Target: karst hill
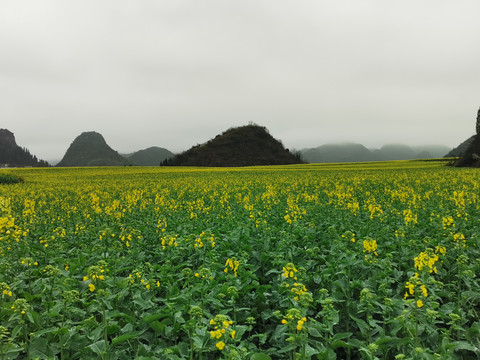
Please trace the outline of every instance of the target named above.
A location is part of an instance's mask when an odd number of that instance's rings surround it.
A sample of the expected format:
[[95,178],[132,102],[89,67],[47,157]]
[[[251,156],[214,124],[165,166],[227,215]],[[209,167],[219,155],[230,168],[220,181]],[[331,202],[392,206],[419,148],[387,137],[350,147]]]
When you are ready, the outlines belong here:
[[472,136],[454,148],[443,157],[462,157],[462,156],[471,144],[475,139],[475,135],[472,135]]
[[172,152],[167,149],[160,147],[153,146],[146,149],[137,151],[131,154],[124,155],[132,164],[142,166],[158,166],[163,161],[174,156]]
[[162,166],[190,166],[213,167],[229,167],[294,164],[302,162],[299,154],[294,154],[284,147],[280,141],[272,137],[266,128],[258,125],[251,124],[246,126],[231,128],[207,142],[203,144],[195,146],[184,152],[162,162]]
[[466,141],[460,145],[466,148],[460,158],[456,161],[454,165],[458,167],[480,167],[480,108],[477,113],[476,128],[476,135]]
[[73,141],[60,162],[55,166],[62,167],[91,166],[120,166],[129,165],[129,161],[123,157],[116,151],[111,148],[106,142],[102,135],[93,131],[88,132],[84,132]]
[[12,132],[6,129],[0,129],[0,166],[8,166],[12,167],[25,166],[48,166],[48,163],[45,161],[37,159],[37,157],[33,155],[25,148],[20,147],[16,142],[14,135]]

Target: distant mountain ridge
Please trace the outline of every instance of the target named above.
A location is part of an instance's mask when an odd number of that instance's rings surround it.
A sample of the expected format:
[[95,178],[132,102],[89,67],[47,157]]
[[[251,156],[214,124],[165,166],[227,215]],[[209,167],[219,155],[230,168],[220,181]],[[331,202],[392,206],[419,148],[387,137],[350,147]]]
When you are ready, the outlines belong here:
[[131,154],[122,155],[129,160],[132,164],[142,166],[158,166],[162,162],[167,159],[173,157],[175,154],[168,150],[164,148],[158,147],[153,146],[146,149],[137,151]]
[[306,162],[313,163],[355,162],[379,161],[396,160],[405,160],[423,158],[441,158],[452,149],[443,145],[438,145],[410,146],[402,144],[388,144],[383,146],[379,149],[368,149],[363,145],[355,143],[338,143],[336,144],[327,144],[319,146],[315,148],[302,149],[302,157]]
[[276,139],[272,137],[266,128],[255,124],[250,125],[231,128],[207,142],[203,144],[194,146],[186,151],[162,162],[163,166],[199,166],[222,167],[252,166],[259,165],[281,165],[303,163],[299,154],[294,154],[284,147],[282,143]]
[[94,166],[123,166],[130,165],[130,162],[109,146],[106,142],[102,135],[93,131],[88,132],[84,132],[73,141],[62,159],[56,166],[59,167]]
[[[251,124],[247,126],[232,128],[203,144],[197,145],[180,154],[175,154],[164,148],[154,146],[128,154],[123,156],[109,146],[101,134],[91,131],[83,133],[74,140],[61,160],[56,166],[121,166],[128,165],[151,166],[165,165],[178,166],[239,166],[289,164],[305,162],[313,163],[338,162],[358,162],[388,160],[402,160],[424,158],[438,158],[446,156],[461,156],[475,137],[470,138],[453,150],[443,145],[408,146],[401,144],[387,144],[378,149],[370,149],[358,143],[345,143],[327,144],[293,153],[286,149],[280,141],[272,137],[266,128],[255,124]],[[0,129],[0,166],[48,166],[47,162],[39,160],[25,149],[18,146],[12,133],[5,129]]]
[[419,146],[412,146],[412,149],[417,153],[416,158],[426,158],[419,156],[423,153],[427,153],[431,155],[431,158],[441,158],[445,156],[452,148],[444,145],[421,145]]
[[7,129],[0,129],[0,166],[10,166],[14,167],[19,166],[31,166],[44,167],[49,165],[46,161],[37,159],[35,155],[30,154],[29,150],[28,150],[17,145],[15,138],[13,133]]
[[371,159],[372,155],[369,149],[360,144],[352,143],[342,143],[340,144],[327,144],[319,146],[315,148],[305,149],[302,152],[302,157],[306,162],[313,163],[345,162],[357,162],[368,161]]

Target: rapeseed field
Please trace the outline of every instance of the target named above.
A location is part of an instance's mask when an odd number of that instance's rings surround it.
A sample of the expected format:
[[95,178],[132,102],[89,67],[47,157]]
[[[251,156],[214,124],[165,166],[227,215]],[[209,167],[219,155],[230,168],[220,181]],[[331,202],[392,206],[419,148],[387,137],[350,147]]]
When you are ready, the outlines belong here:
[[21,177],[25,182],[0,186],[0,359],[255,359],[478,359],[480,351],[480,290],[479,286],[480,186],[478,170],[450,168],[440,161],[401,161],[357,164],[315,164],[273,167],[232,168],[168,168],[156,167],[19,169],[1,170]]

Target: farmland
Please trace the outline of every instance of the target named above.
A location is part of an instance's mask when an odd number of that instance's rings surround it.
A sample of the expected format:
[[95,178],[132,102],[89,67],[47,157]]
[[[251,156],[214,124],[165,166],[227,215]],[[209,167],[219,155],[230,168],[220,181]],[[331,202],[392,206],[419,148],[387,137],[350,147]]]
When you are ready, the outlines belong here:
[[479,246],[480,242],[480,187],[478,170],[449,168],[439,161],[402,161],[396,162],[239,168],[174,168],[150,167],[21,169],[1,170],[20,176],[25,182],[0,186],[0,359],[257,359],[478,359],[480,340]]

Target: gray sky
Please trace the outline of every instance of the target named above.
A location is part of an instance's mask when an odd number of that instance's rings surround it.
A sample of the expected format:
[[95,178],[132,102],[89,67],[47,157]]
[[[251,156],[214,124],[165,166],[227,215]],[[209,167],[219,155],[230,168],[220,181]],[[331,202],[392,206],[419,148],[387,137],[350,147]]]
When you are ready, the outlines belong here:
[[0,0],[0,126],[13,132],[19,145],[46,160],[60,159],[72,141],[83,131],[99,131],[111,147],[120,152],[130,152],[157,145],[178,153],[206,141],[233,126],[246,125],[251,121],[267,127],[271,134],[290,148],[315,147],[326,143],[348,141],[376,147],[389,143],[457,145],[475,132],[476,113],[480,105],[480,1],[473,0],[113,0]]

